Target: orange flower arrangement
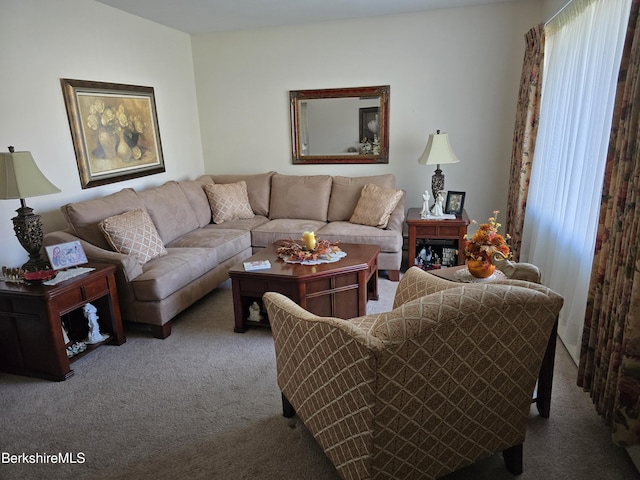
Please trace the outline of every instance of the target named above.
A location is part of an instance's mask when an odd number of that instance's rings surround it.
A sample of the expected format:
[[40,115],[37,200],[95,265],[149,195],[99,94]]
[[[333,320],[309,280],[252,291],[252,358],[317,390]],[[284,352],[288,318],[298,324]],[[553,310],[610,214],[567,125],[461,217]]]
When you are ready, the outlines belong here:
[[[478,228],[470,240],[466,241],[464,253],[468,259],[479,261],[482,263],[482,268],[486,269],[493,265],[490,258],[498,251],[507,258],[510,254],[510,249],[506,241],[511,238],[507,233],[507,239],[497,232],[501,224],[496,221],[499,210],[493,212],[494,216],[489,218],[487,223],[480,224]],[[477,224],[476,220],[472,220],[472,223]]]

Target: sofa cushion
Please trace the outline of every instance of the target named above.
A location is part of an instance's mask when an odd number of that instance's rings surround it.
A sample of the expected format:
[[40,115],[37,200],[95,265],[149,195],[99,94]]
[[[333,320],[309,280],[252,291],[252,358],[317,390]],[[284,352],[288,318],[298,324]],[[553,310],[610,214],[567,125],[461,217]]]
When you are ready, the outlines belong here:
[[144,208],[144,205],[133,189],[127,188],[115,193],[99,198],[72,203],[62,206],[61,210],[66,219],[70,229],[75,236],[94,245],[107,250],[112,250],[98,224],[105,218],[132,210],[138,208]]
[[316,220],[326,222],[329,200],[331,192],[332,177],[327,175],[305,176],[295,176],[275,174],[272,178],[271,198],[269,218],[274,219],[279,219],[283,218]]
[[143,266],[143,273],[130,282],[137,301],[160,301],[200,278],[218,265],[216,249],[206,248],[167,248],[167,255],[155,258],[150,261]]
[[101,221],[99,225],[109,243],[115,251],[136,257],[141,264],[144,264],[151,259],[167,253],[163,243],[150,217],[146,211],[142,209],[136,209],[125,213],[109,217]]
[[401,231],[382,229],[375,227],[351,223],[349,222],[336,221],[327,224],[315,232],[317,238],[328,240],[332,242],[336,242],[379,245],[382,252],[398,253],[402,251],[403,240]]
[[392,174],[383,174],[385,175],[354,177],[334,176],[332,184],[331,195],[329,202],[328,217],[328,221],[347,221],[351,218],[360,197],[362,189],[365,185],[371,183],[382,187],[391,188],[395,188],[395,176]]
[[271,179],[275,172],[271,171],[269,172],[260,174],[238,175],[225,174],[223,175],[211,175],[210,177],[213,181],[213,183],[220,184],[236,183],[240,181],[246,181],[249,201],[254,214],[266,216],[269,214],[269,207],[271,192]]
[[169,181],[162,185],[138,192],[138,195],[143,202],[148,213],[156,227],[159,234],[165,244],[167,244],[186,233],[199,227],[199,223],[186,195],[175,181]]
[[216,249],[218,263],[222,263],[247,249],[251,248],[251,236],[249,231],[219,228],[212,224],[188,233],[167,245],[167,248],[211,248]]
[[239,181],[241,182],[226,184],[209,184],[204,187],[205,193],[208,199],[211,209],[213,222],[219,224],[237,219],[253,218],[254,214],[249,202],[246,181]]
[[293,219],[276,219],[268,222],[252,230],[252,247],[266,247],[279,240],[291,238],[296,240],[301,239],[304,231],[317,231],[327,223],[315,220]]
[[353,223],[372,226],[380,228],[384,228],[388,225],[389,218],[403,195],[402,190],[397,190],[390,188],[381,187],[374,184],[367,184],[363,188],[354,212],[349,221]]
[[211,209],[206,195],[204,191],[204,186],[212,182],[211,180],[207,181],[196,179],[197,180],[180,181],[178,184],[187,198],[196,216],[199,226],[202,227],[211,223],[212,219]]

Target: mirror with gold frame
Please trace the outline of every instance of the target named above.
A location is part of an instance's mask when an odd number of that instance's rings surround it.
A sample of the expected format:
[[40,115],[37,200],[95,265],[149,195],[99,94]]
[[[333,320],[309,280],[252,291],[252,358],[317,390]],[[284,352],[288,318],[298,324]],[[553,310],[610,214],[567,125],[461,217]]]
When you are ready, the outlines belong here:
[[292,149],[293,164],[325,164],[340,163],[349,164],[388,163],[389,151],[389,86],[362,87],[290,91],[290,102]]

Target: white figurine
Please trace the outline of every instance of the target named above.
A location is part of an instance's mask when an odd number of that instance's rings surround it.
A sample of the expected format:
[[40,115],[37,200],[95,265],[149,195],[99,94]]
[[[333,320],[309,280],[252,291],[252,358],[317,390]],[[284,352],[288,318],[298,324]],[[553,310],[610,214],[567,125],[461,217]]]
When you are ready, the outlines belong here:
[[437,217],[443,216],[444,212],[443,210],[444,198],[444,191],[440,190],[442,191],[439,191],[436,198],[435,203],[432,208],[432,215],[435,216],[439,216]]
[[89,344],[94,344],[99,343],[107,339],[108,335],[101,334],[99,328],[97,320],[99,318],[96,313],[97,311],[96,307],[89,303],[87,303],[83,308],[83,313],[85,317],[88,321],[89,329],[88,336],[83,342]]
[[423,199],[423,204],[421,214],[420,214],[422,219],[428,218],[429,214],[429,202],[430,196],[428,190],[425,190],[424,194],[422,195]]
[[260,312],[260,307],[256,301],[255,301],[250,305],[249,309],[249,313],[248,320],[253,321],[260,321],[264,318],[263,317]]

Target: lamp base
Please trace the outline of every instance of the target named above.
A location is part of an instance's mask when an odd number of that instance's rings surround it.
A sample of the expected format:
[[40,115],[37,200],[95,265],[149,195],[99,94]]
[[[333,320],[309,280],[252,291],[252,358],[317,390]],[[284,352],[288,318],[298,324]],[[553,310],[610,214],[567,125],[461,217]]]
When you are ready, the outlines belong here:
[[434,174],[432,177],[432,188],[433,198],[435,199],[440,191],[444,191],[444,175],[438,164]]
[[33,209],[27,206],[22,199],[22,207],[15,211],[19,214],[12,219],[14,227],[14,231],[18,240],[23,247],[29,254],[29,260],[21,268],[26,272],[30,272],[51,269],[49,262],[42,257],[40,252],[43,242],[43,230],[41,220],[39,215],[33,214]]

